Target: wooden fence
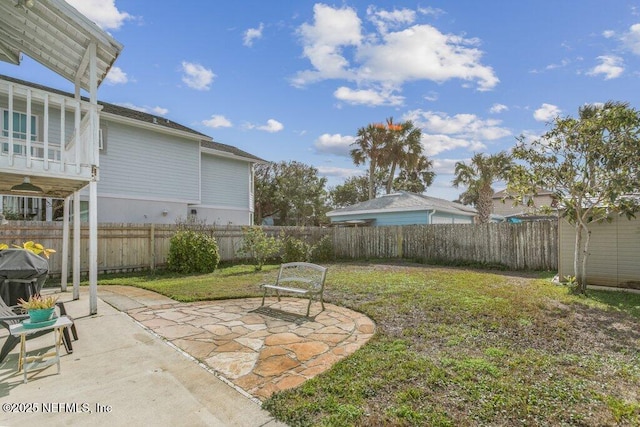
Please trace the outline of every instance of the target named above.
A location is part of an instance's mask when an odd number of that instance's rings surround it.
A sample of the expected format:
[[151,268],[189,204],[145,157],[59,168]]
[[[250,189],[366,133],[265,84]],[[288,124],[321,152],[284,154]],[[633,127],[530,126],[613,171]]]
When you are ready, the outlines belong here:
[[[536,270],[557,270],[558,248],[558,229],[556,223],[544,221],[517,224],[393,226],[385,227],[336,228],[263,227],[266,233],[275,236],[290,235],[316,243],[323,235],[331,234],[337,258],[342,259],[405,258],[425,261],[454,262],[471,262],[503,265],[515,270],[531,269]],[[138,224],[105,224],[98,226],[98,272],[114,272],[161,267],[166,264],[171,236],[176,232],[176,225]],[[49,259],[51,275],[60,274],[62,255],[62,224],[58,222],[11,221],[8,225],[0,227],[0,243],[17,244],[31,240],[58,251]],[[242,241],[242,228],[238,226],[219,227],[199,226],[200,230],[216,238],[222,260],[239,260],[238,250]],[[81,230],[81,269],[83,273],[88,271],[88,226],[83,226]],[[71,265],[72,247],[68,253]]]
[[474,224],[448,224],[401,226],[349,228],[338,228],[333,230],[333,239],[336,256],[341,259],[396,258],[402,258],[449,263],[466,262],[500,265],[516,270],[557,270],[558,248],[558,228],[556,222],[548,221],[515,223],[507,223],[478,225]]

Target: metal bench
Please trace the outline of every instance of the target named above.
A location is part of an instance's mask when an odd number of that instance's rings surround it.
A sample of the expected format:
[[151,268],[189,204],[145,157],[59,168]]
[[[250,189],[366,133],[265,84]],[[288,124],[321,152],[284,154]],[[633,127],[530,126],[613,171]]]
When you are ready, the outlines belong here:
[[263,290],[262,307],[265,303],[265,298],[269,290],[275,291],[280,302],[280,292],[292,293],[308,297],[309,299],[306,316],[309,317],[310,308],[312,301],[317,298],[320,303],[324,312],[323,292],[327,269],[326,267],[306,262],[293,262],[289,263],[281,264],[275,284],[264,284],[260,285]]

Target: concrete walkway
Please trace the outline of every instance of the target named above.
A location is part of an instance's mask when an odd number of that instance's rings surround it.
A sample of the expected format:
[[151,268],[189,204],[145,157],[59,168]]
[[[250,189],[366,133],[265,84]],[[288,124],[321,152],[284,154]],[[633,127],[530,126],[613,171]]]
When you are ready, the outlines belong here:
[[[0,366],[0,405],[13,411],[0,411],[0,426],[39,422],[48,425],[109,425],[280,426],[257,403],[274,392],[295,386],[321,372],[365,343],[374,333],[373,321],[360,314],[329,304],[324,312],[312,311],[313,321],[302,316],[306,307],[303,300],[283,299],[282,305],[275,304],[266,310],[254,312],[260,305],[259,298],[183,304],[149,291],[123,286],[99,286],[98,316],[88,316],[88,294],[83,287],[80,301],[71,301],[71,292],[60,294],[70,315],[75,317],[80,340],[73,342],[74,352],[61,358],[61,374],[57,376],[55,366],[29,374],[29,383],[22,384],[22,374],[16,373],[18,350],[14,350]],[[52,345],[52,334],[27,341],[28,350]]]

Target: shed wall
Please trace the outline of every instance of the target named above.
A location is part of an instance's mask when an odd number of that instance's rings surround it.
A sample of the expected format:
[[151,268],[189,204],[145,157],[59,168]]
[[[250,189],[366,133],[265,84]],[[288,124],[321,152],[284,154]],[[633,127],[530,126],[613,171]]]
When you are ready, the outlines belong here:
[[[597,223],[589,225],[592,231],[590,243],[587,271],[587,284],[594,285],[611,286],[627,288],[640,289],[640,219],[632,219],[616,216],[609,222]],[[575,234],[574,227],[565,220],[559,220],[559,257],[558,268],[560,277],[571,276],[575,275],[573,264],[574,256]]]

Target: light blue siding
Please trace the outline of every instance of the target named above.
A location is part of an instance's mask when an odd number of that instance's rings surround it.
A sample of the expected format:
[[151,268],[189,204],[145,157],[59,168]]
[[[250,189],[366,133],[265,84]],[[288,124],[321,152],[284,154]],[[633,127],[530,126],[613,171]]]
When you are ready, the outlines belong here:
[[373,226],[403,225],[426,224],[430,224],[430,219],[433,224],[469,224],[473,222],[472,217],[461,215],[452,214],[444,212],[437,212],[430,216],[431,211],[424,210],[422,211],[412,211],[384,212],[364,214],[357,214],[332,216],[330,221],[335,222],[357,220],[369,220],[374,219]]
[[100,171],[99,192],[114,195],[121,195],[130,197],[157,198],[176,200],[199,201],[199,163],[200,151],[199,142],[112,122],[102,120],[100,125],[106,125],[107,129],[106,152],[100,153]]
[[249,208],[250,165],[246,162],[203,153],[202,158],[201,170],[202,176],[201,204],[204,205]]
[[473,217],[469,216],[459,215],[443,212],[436,212],[431,216],[431,224],[473,224]]
[[423,224],[428,224],[428,211],[404,211],[402,212],[389,212],[365,214],[339,215],[331,217],[332,222],[355,220],[359,220],[376,219],[371,225],[377,226],[400,225]]

